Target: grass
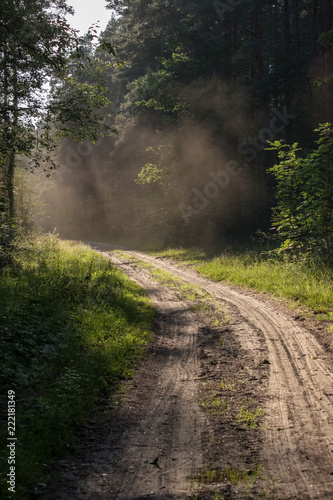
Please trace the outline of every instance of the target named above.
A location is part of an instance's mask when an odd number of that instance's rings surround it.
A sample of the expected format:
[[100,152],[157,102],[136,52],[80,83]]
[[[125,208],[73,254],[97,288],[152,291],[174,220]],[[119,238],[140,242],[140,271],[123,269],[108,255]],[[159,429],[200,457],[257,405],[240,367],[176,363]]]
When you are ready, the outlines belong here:
[[241,408],[237,417],[238,422],[244,426],[253,429],[260,425],[260,420],[263,416],[264,414],[264,410],[258,406],[255,411],[251,411],[246,404],[243,404]]
[[216,396],[216,394],[212,393],[210,395],[205,397],[201,400],[199,402],[199,406],[205,410],[207,410],[209,414],[216,415],[228,412],[230,407],[229,402],[222,401],[221,399]]
[[186,283],[183,279],[172,274],[164,270],[153,267],[150,271],[153,278],[155,278],[158,282],[167,287],[178,292],[181,300],[194,300],[198,298],[205,298],[209,296],[209,294],[203,290],[201,288],[199,285],[193,285]]
[[178,292],[180,300],[194,300],[200,298],[208,298],[209,294],[202,289],[199,285],[192,285],[185,282],[182,278],[156,267],[151,264],[136,258],[120,250],[116,250],[115,254],[137,266],[148,271],[152,277],[162,285]]
[[202,398],[199,402],[199,405],[203,410],[208,411],[209,414],[216,415],[228,413],[230,409],[230,404],[228,401],[222,400],[220,393],[214,387],[211,383],[204,386],[204,394]]
[[[15,264],[2,271],[0,279],[0,349],[2,360],[0,367],[0,383],[4,396],[0,408],[1,437],[0,476],[0,498],[33,499],[47,479],[52,462],[70,448],[75,432],[88,417],[98,400],[109,396],[111,389],[115,389],[121,379],[131,378],[137,360],[151,338],[150,330],[154,312],[150,302],[143,291],[112,265],[109,260],[86,247],[72,242],[61,242],[51,235],[26,244],[14,260]],[[6,475],[8,471],[7,432],[7,395],[10,390],[15,391],[16,401],[16,492],[13,497],[9,495]]]
[[255,289],[289,301],[289,305],[293,307],[300,306],[304,307],[309,313],[317,315],[319,319],[327,322],[329,328],[333,331],[333,269],[318,263],[305,261],[299,262],[286,258],[282,259],[268,255],[264,255],[259,251],[239,251],[234,253],[230,250],[223,252],[215,252],[215,255],[198,249],[170,249],[153,254],[193,266],[203,275],[215,281],[223,281],[228,283],[241,285]]
[[[215,299],[198,285],[193,285],[185,282],[182,278],[162,269],[156,267],[151,264],[136,258],[120,250],[116,250],[115,253],[127,261],[149,272],[152,278],[161,284],[178,293],[180,299],[194,302],[189,308],[189,310],[197,313],[210,322],[211,326],[220,328],[230,321],[230,316],[228,308]],[[221,342],[223,345],[223,338]]]
[[[214,299],[210,296],[204,300],[198,301],[191,306],[190,310],[195,312],[199,314],[199,318],[201,315],[206,321],[208,320],[210,325],[216,328],[220,328],[227,324],[230,320],[229,309],[225,305]],[[221,344],[223,345],[224,342],[221,336]]]
[[254,483],[261,476],[262,472],[261,466],[259,464],[256,471],[242,470],[228,466],[223,470],[213,470],[207,467],[204,473],[197,473],[195,480],[202,484],[208,484],[216,482],[229,482],[233,484],[241,482],[248,482]]
[[222,390],[232,391],[232,392],[236,391],[236,382],[230,381],[231,380],[227,380],[225,381],[221,381],[220,386]]
[[[243,490],[243,494],[241,491],[234,491],[238,498],[243,499],[250,498],[254,498],[254,488],[257,483],[256,493],[255,491],[256,497],[265,500],[279,500],[280,496],[274,493],[276,488],[274,484],[261,491],[260,487],[258,483],[261,480],[272,482],[272,481],[264,475],[264,470],[259,463],[254,470],[246,470],[228,466],[223,470],[207,468],[204,472],[200,471],[194,476],[193,480],[197,483],[199,490],[202,489],[203,485],[217,485],[220,483],[229,483],[239,490]],[[216,490],[212,495],[211,499],[219,500],[225,497],[225,491],[222,493],[216,493]],[[200,493],[193,497],[193,500],[199,500],[201,497]],[[203,498],[207,498],[208,491],[206,489]]]

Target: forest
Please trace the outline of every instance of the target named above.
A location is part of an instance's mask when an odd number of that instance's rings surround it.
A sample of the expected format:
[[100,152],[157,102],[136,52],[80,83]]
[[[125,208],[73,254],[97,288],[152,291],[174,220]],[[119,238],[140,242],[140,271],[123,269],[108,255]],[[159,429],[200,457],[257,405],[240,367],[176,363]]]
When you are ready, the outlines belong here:
[[160,491],[158,498],[186,498],[297,499],[332,498],[331,440],[333,415],[331,402],[333,302],[333,0],[104,0],[109,20],[104,32],[94,23],[82,37],[68,20],[73,11],[70,0],[0,0],[0,386],[4,389],[0,403],[0,496],[7,499],[98,498],[152,498],[150,491]]
[[[278,238],[287,249],[289,242],[330,255],[333,229],[332,210],[332,137],[329,123],[333,123],[333,57],[332,4],[329,0],[227,1],[190,2],[186,0],[132,1],[107,1],[106,6],[110,11],[110,22],[98,38],[93,28],[80,40],[62,17],[71,8],[63,1],[41,1],[3,2],[4,13],[1,25],[1,139],[2,211],[4,224],[7,216],[26,226],[37,220],[44,229],[57,232],[65,238],[94,239],[152,246],[185,245],[205,245],[255,241],[265,236]],[[295,152],[290,156],[287,145]],[[34,30],[25,29],[33,23]]]

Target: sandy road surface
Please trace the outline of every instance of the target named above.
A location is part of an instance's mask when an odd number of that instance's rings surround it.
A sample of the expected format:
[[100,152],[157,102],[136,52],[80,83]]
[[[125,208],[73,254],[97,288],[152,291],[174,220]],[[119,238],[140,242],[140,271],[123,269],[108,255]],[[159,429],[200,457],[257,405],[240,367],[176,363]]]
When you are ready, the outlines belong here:
[[[303,329],[291,316],[251,293],[241,293],[234,288],[210,281],[190,269],[134,251],[128,251],[128,260],[109,252],[104,254],[145,289],[159,312],[157,338],[149,356],[141,365],[124,398],[121,408],[111,412],[102,428],[94,422],[88,431],[96,434],[92,444],[87,437],[83,437],[81,455],[63,460],[58,489],[47,495],[48,499],[85,499],[108,500],[116,499],[223,498],[271,498],[308,500],[313,499],[333,499],[333,387],[332,360],[312,334]],[[254,469],[254,463],[260,463],[265,471],[266,483],[274,484],[274,489],[265,488],[265,479],[259,489],[243,490],[232,487],[224,482],[213,484],[195,495],[191,479],[197,471],[206,467],[210,451],[203,435],[209,428],[219,439],[217,456],[224,470],[226,465],[239,462],[244,452],[239,446],[237,435],[241,433],[229,416],[209,419],[198,403],[204,379],[208,380],[236,376],[236,372],[245,373],[244,388],[247,380],[255,380],[251,397],[257,399],[265,412],[260,430],[243,433],[241,437],[248,451],[247,467]],[[203,329],[197,317],[177,295],[151,279],[148,272],[133,264],[131,256],[181,277],[185,282],[200,286],[218,301],[229,304],[231,316],[230,329],[230,347],[220,352],[216,343],[212,353],[202,335]],[[95,245],[95,249],[104,250],[103,245]]]
[[264,334],[268,350],[268,358],[270,363],[269,400],[266,410],[264,446],[262,452],[266,470],[277,476],[282,478],[281,490],[289,491],[290,497],[302,499],[309,498],[333,498],[333,377],[329,356],[310,333],[298,326],[297,322],[274,309],[270,304],[251,296],[245,296],[229,287],[211,282],[188,270],[180,268],[165,261],[131,251],[132,255],[178,275],[188,282],[199,285],[217,298],[221,298],[234,305],[245,319]]
[[118,258],[112,256],[112,261],[145,289],[160,315],[159,328],[160,343],[158,351],[154,353],[158,369],[147,375],[148,387],[140,387],[130,396],[131,404],[138,404],[144,397],[147,401],[143,408],[143,413],[137,423],[124,433],[121,446],[126,447],[126,451],[117,463],[118,474],[114,470],[114,476],[120,476],[118,489],[115,499],[146,498],[191,498],[187,495],[191,490],[189,478],[202,466],[201,435],[203,416],[197,404],[198,379],[199,371],[196,344],[196,327],[193,316],[187,309],[186,304],[179,300],[169,291],[155,285],[139,270],[123,264]]

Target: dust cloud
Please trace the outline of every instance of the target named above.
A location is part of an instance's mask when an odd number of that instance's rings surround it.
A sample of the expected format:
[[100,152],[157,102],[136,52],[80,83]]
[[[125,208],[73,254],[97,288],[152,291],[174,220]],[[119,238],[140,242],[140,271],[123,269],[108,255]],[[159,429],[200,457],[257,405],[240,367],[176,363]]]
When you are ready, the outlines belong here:
[[249,124],[246,117],[248,104],[244,93],[239,89],[231,89],[215,81],[206,82],[199,81],[184,89],[182,93],[188,107],[188,113],[178,121],[171,117],[163,122],[147,112],[135,119],[125,114],[119,115],[115,123],[119,134],[101,138],[96,145],[65,140],[59,147],[57,158],[60,168],[52,174],[49,189],[43,189],[43,200],[47,206],[47,215],[42,228],[48,231],[56,230],[63,238],[114,242],[131,246],[152,247],[167,245],[212,245],[222,240],[240,240],[248,238],[261,224],[266,224],[265,216],[269,195],[261,180],[264,171],[260,167],[262,149],[254,149],[254,160],[248,161],[239,145],[250,137],[255,137],[265,120],[261,115]]

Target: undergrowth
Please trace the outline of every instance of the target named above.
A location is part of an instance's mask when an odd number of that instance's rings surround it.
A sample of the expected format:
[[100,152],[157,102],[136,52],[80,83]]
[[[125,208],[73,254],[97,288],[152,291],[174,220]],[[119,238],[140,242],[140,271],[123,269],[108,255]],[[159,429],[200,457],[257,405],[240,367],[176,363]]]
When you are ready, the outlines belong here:
[[[0,273],[0,348],[2,359],[0,366],[0,384],[3,396],[0,409],[1,438],[0,475],[1,485],[0,498],[33,499],[47,480],[50,463],[70,447],[74,433],[88,416],[98,399],[106,397],[121,379],[130,378],[137,360],[151,336],[150,329],[154,312],[150,302],[143,291],[112,265],[109,260],[86,247],[72,242],[61,242],[51,235],[26,243],[10,265]],[[16,493],[10,497],[7,481],[8,468],[7,429],[7,407],[8,391],[15,391],[16,401]]]

